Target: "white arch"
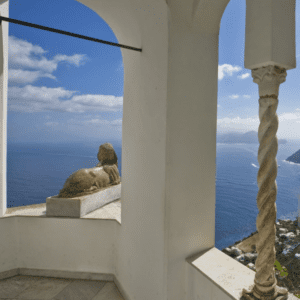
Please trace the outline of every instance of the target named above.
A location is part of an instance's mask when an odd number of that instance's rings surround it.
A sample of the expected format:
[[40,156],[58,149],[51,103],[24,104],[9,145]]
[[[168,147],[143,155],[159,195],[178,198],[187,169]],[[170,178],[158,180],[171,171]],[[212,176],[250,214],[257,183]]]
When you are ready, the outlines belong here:
[[[81,3],[88,7],[94,11],[110,26],[118,40],[120,44],[124,44],[130,46],[141,48],[141,32],[140,28],[141,24],[136,12],[133,7],[130,0],[126,0],[122,1],[116,0],[109,1],[109,0],[102,1],[84,0],[75,0]],[[123,48],[121,48],[123,56]]]
[[[141,53],[121,48],[124,65],[124,93],[122,139],[122,224],[119,231],[119,245],[116,251],[116,276],[127,293],[130,299],[184,299],[188,292],[186,284],[185,257],[214,246],[215,226],[215,170],[218,72],[218,37],[221,19],[223,13],[229,0],[186,0],[168,0],[166,5],[165,1],[111,0],[96,1],[92,0],[80,0],[101,16],[112,29],[121,44],[142,48]],[[187,152],[186,144],[189,144],[189,157],[182,161]],[[200,156],[201,160],[192,160],[191,156]]]
[[115,275],[131,299],[186,299],[187,291],[186,257],[214,246],[215,226],[215,170],[218,70],[218,33],[222,14],[229,0],[208,0],[196,1],[168,0],[167,4],[162,0],[80,0],[81,3],[91,8],[105,20],[115,33],[119,43],[144,49],[140,52],[121,48],[124,65],[124,94],[122,140],[122,226],[116,225],[117,246],[115,258]]

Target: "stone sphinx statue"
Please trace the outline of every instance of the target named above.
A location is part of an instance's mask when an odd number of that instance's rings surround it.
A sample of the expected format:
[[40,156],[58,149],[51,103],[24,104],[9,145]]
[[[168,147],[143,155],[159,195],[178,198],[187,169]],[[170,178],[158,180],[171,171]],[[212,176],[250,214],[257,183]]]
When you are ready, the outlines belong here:
[[92,168],[87,168],[81,169],[75,172],[69,176],[60,192],[58,196],[60,198],[71,198],[91,194],[111,185],[115,185],[120,183],[120,177],[119,173],[118,168],[117,156],[113,147],[110,143],[106,143],[99,146],[99,151],[97,155],[99,162],[96,167]]

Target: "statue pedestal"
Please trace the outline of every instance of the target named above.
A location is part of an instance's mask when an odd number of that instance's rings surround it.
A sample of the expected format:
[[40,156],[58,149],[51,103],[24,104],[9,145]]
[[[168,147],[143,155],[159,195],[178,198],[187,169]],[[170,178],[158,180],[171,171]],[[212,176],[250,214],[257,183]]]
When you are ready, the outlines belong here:
[[121,198],[121,182],[120,184],[108,187],[103,189],[98,192],[88,195],[71,198],[58,198],[58,195],[46,198],[46,217],[68,217],[79,218],[111,202]]

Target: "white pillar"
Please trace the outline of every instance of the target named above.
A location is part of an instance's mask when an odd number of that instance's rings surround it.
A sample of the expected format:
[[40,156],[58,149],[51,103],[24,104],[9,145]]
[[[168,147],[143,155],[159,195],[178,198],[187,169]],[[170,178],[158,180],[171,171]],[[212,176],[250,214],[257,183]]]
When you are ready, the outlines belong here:
[[264,66],[274,65],[289,70],[296,67],[296,62],[295,25],[295,0],[246,0],[246,21],[245,44],[245,68],[252,70]]
[[[5,214],[7,206],[7,183],[6,179],[7,169],[6,165],[7,149],[7,96],[8,74],[8,22],[2,21],[0,25],[0,115],[1,133],[0,166],[1,170],[0,175],[0,218]],[[5,1],[1,1],[0,6],[0,15],[4,17],[9,17],[9,1],[7,0]]]

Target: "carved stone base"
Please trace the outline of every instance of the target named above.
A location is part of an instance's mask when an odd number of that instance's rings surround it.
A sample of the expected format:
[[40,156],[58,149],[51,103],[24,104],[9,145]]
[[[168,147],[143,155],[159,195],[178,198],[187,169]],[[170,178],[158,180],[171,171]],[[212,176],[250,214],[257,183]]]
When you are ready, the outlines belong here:
[[260,295],[254,288],[255,284],[254,284],[248,289],[243,289],[242,296],[241,300],[242,299],[253,300],[275,300],[273,299],[280,300],[287,300],[288,298],[288,290],[284,288],[282,288],[276,285],[275,288],[275,293],[272,295]]
[[98,192],[88,195],[71,198],[60,198],[57,196],[48,197],[46,200],[46,217],[66,217],[79,218],[111,202],[121,198],[121,183],[116,185],[108,187],[103,189]]

